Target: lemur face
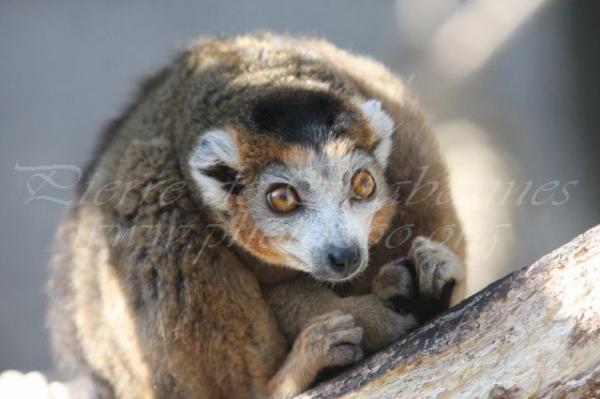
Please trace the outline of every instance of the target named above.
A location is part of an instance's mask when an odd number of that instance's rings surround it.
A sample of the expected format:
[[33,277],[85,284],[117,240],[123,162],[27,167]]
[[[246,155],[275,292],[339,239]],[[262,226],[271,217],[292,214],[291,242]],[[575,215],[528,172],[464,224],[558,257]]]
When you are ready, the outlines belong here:
[[323,151],[301,150],[302,155],[286,164],[277,162],[266,167],[248,189],[247,198],[251,217],[256,227],[275,243],[277,249],[285,255],[287,265],[313,274],[316,278],[330,281],[347,279],[364,270],[368,261],[369,237],[375,214],[386,205],[388,194],[384,177],[374,158],[364,151],[353,148],[350,142],[334,140],[324,146]]
[[[345,117],[345,123],[355,123],[354,129],[339,127],[346,130],[344,134],[335,133],[331,126],[324,130],[325,134],[314,136],[312,143],[306,141],[282,140],[280,135],[249,134],[233,129],[212,130],[202,134],[190,159],[191,174],[205,203],[221,215],[224,228],[239,245],[260,258],[268,262],[293,268],[312,274],[317,279],[328,281],[339,281],[351,279],[367,267],[369,246],[380,239],[394,213],[394,204],[389,195],[384,173],[391,147],[392,121],[377,101],[371,100],[357,104],[355,118]],[[312,121],[309,128],[322,129],[317,122]],[[302,106],[295,105],[296,111],[303,112]],[[270,115],[270,121],[277,120],[277,116]],[[329,117],[329,124],[336,123]]]

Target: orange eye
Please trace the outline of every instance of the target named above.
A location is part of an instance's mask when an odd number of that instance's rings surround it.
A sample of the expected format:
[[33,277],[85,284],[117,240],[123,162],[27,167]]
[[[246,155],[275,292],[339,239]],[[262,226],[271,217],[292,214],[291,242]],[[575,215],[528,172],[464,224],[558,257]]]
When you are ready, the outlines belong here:
[[267,193],[267,202],[271,209],[279,213],[288,213],[297,209],[300,205],[300,199],[294,188],[289,185],[283,184],[277,186]]
[[372,196],[375,191],[376,186],[375,181],[371,174],[365,170],[360,170],[356,172],[352,178],[351,183],[354,194],[353,198],[359,200],[363,200],[368,198]]

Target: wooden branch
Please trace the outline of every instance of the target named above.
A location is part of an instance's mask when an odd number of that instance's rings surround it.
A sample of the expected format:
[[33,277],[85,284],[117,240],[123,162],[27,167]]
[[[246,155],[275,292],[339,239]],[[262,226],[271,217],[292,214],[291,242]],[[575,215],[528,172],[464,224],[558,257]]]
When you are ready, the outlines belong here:
[[581,235],[528,267],[514,273],[491,285],[390,347],[334,379],[303,394],[297,398],[438,398],[442,397],[475,398],[547,397],[600,398],[600,225]]

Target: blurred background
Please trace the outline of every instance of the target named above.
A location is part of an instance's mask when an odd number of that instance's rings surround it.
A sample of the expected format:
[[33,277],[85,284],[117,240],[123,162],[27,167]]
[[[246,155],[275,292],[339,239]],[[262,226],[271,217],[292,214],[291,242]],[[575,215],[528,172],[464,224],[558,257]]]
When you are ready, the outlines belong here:
[[53,233],[71,195],[78,169],[88,158],[97,133],[107,120],[118,115],[140,77],[158,68],[187,43],[197,37],[261,30],[322,36],[341,47],[378,58],[404,79],[429,116],[448,158],[455,198],[466,227],[469,244],[469,288],[472,293],[509,272],[526,265],[600,221],[600,37],[600,2],[580,0],[424,0],[372,1],[353,0],[253,1],[151,1],[147,2],[1,1],[0,13],[0,369],[45,370],[52,369],[44,323],[47,262]]

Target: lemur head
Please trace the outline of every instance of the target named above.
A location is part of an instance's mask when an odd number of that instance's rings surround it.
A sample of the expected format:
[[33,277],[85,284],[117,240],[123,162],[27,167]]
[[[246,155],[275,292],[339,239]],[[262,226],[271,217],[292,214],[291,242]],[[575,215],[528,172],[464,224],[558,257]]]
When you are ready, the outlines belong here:
[[239,245],[264,261],[304,271],[321,280],[338,281],[351,279],[367,267],[369,246],[378,241],[386,230],[395,208],[386,184],[384,173],[391,148],[393,121],[382,108],[379,101],[360,99],[344,100],[326,91],[280,90],[254,99],[235,124],[217,127],[201,133],[189,158],[190,173],[203,201],[219,216],[224,228]]

